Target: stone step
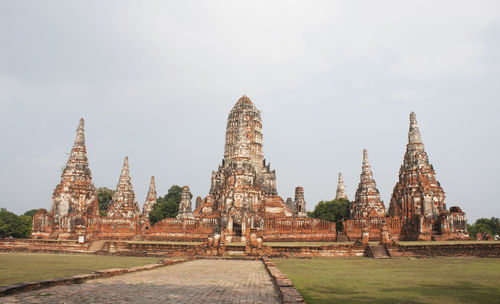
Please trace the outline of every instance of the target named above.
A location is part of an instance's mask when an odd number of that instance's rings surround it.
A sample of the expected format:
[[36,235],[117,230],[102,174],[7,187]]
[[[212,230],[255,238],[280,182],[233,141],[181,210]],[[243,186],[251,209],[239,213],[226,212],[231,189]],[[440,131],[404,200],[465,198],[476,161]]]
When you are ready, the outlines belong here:
[[384,246],[380,245],[369,245],[367,248],[367,253],[370,257],[378,259],[384,259],[391,258],[388,252]]
[[91,241],[87,249],[87,251],[96,252],[102,250],[107,241],[103,240],[94,240],[96,241]]

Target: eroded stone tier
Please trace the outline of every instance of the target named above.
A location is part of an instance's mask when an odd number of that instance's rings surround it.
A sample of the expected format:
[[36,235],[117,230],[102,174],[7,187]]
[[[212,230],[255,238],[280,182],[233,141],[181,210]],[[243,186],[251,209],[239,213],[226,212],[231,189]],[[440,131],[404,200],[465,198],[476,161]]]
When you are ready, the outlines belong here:
[[140,209],[138,204],[135,200],[135,193],[134,193],[129,172],[129,168],[128,157],[125,157],[120,177],[116,189],[109,207],[107,213],[108,217],[118,217],[131,218],[140,215]]
[[213,208],[225,213],[231,210],[237,210],[240,215],[245,212],[254,212],[265,210],[262,204],[266,196],[277,195],[275,171],[270,169],[270,164],[266,164],[263,157],[262,136],[262,124],[259,110],[255,106],[248,97],[243,96],[236,103],[229,114],[228,118],[223,161],[218,170],[213,172],[210,191],[210,195],[215,204]]
[[143,208],[143,210],[142,214],[144,218],[148,218],[150,213],[154,206],[157,202],[157,194],[156,190],[155,179],[152,175],[148,192]]
[[91,172],[89,168],[85,144],[84,125],[84,119],[82,118],[79,123],[75,140],[70,156],[65,166],[61,177],[61,181],[56,187],[53,193],[51,212],[54,218],[54,222],[57,224],[65,217],[72,215],[82,216],[87,214],[90,215],[98,215],[99,209],[98,205],[97,192],[92,180]]
[[351,205],[351,218],[354,219],[366,218],[385,217],[385,208],[384,204],[380,199],[380,194],[376,186],[370,166],[366,148],[363,151],[363,157],[362,172],[360,176],[360,181],[355,196],[355,201]]
[[410,113],[410,124],[408,136],[408,142],[402,165],[399,171],[399,179],[393,190],[389,210],[389,216],[399,216],[406,220],[411,221],[418,216],[422,216],[426,219],[437,219],[440,213],[446,210],[445,199],[445,195],[440,183],[436,180],[434,168],[429,162],[427,153],[424,151],[424,147],[418,127],[415,112]]
[[181,200],[179,204],[179,211],[177,217],[179,219],[188,218],[192,218],[193,216],[192,209],[191,194],[189,186],[184,186],[181,195]]
[[303,187],[299,186],[295,188],[294,212],[294,215],[298,217],[307,217],[306,208],[306,203],[304,197],[304,191]]
[[348,198],[345,189],[342,173],[340,172],[339,172],[337,189],[336,192],[335,200],[343,199],[347,200]]

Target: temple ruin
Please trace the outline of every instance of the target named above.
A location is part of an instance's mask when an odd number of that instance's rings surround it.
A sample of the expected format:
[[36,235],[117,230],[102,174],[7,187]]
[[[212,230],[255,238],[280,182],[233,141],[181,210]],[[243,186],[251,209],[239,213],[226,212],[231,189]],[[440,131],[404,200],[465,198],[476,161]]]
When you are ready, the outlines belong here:
[[[366,150],[364,150],[360,180],[350,211],[350,219],[343,221],[343,231],[337,232],[335,223],[307,217],[303,186],[296,186],[294,199],[288,197],[286,202],[279,196],[276,187],[276,172],[264,158],[262,123],[260,112],[248,97],[242,96],[228,114],[223,160],[212,174],[209,191],[206,197],[196,197],[194,209],[189,185],[183,187],[177,218],[166,218],[151,226],[149,215],[157,201],[155,178],[151,177],[149,189],[142,212],[135,198],[130,175],[128,156],[124,160],[116,190],[105,216],[100,216],[96,189],[93,184],[86,153],[84,130],[84,119],[80,120],[71,154],[63,171],[60,182],[54,190],[50,212],[41,208],[33,218],[32,238],[57,239],[155,240],[204,241],[216,248],[227,242],[246,242],[257,248],[265,241],[333,241],[338,240],[359,241],[379,240],[383,242],[402,240],[443,240],[468,238],[465,213],[458,207],[446,209],[444,192],[436,178],[434,170],[430,164],[421,139],[415,114],[411,113],[407,148],[399,174],[399,180],[394,189],[387,214],[375,182]],[[348,200],[341,172],[338,183],[335,199]]]
[[416,240],[445,239],[459,239],[468,238],[465,215],[459,207],[452,207],[448,212],[445,202],[445,195],[440,183],[436,180],[434,168],[430,163],[422,141],[415,114],[413,111],[410,115],[410,124],[408,136],[408,142],[402,165],[399,172],[399,179],[393,190],[388,215],[391,217],[400,219],[402,223],[400,239]]

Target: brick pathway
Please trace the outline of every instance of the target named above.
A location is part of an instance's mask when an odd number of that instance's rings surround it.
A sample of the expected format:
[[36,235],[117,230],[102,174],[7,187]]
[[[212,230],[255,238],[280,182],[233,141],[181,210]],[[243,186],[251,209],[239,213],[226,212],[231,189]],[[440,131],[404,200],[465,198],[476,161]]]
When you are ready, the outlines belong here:
[[157,303],[161,302],[170,303],[279,303],[279,297],[268,274],[261,261],[223,260],[197,260],[152,270],[133,273],[103,279],[91,280],[81,284],[54,287],[23,293],[8,297],[0,298],[0,303]]

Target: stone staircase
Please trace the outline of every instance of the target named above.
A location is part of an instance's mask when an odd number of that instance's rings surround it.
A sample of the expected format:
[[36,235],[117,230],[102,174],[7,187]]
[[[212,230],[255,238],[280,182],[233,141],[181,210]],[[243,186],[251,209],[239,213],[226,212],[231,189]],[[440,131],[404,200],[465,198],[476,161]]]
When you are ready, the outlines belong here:
[[386,259],[391,258],[387,250],[384,246],[380,245],[368,245],[366,249],[366,253],[369,257],[377,259]]
[[92,252],[96,252],[102,250],[107,241],[105,240],[93,240],[95,241],[91,241],[87,248],[87,251]]

